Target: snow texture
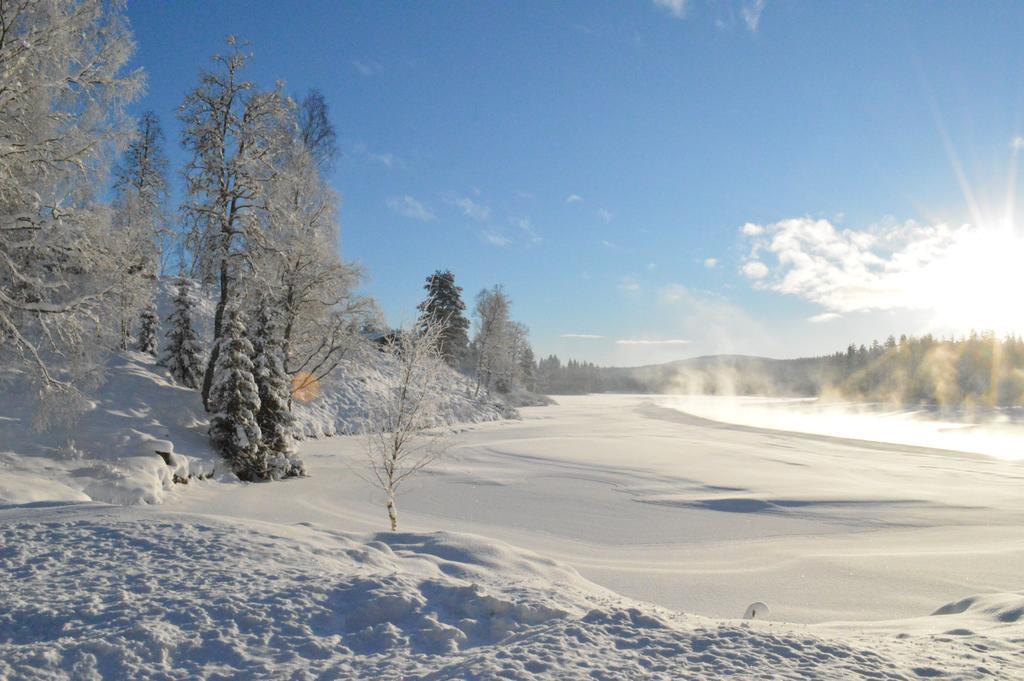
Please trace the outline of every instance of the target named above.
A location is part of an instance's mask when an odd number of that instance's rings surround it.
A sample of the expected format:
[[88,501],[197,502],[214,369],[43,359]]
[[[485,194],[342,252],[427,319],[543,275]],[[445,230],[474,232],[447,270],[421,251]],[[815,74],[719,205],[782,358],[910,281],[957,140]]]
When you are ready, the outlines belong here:
[[[467,678],[652,679],[739,677],[773,679],[822,678],[906,679],[934,676],[1009,676],[1021,663],[1020,635],[1011,625],[1024,613],[1024,594],[1002,594],[948,605],[931,618],[945,634],[916,630],[867,635],[840,626],[824,634],[793,625],[712,620],[675,613],[619,597],[581,578],[574,570],[526,551],[473,535],[397,533],[358,536],[305,525],[285,526],[89,504],[70,504],[0,509],[0,676],[20,679],[333,678],[432,679]],[[1007,635],[982,639],[971,629],[981,627]]]

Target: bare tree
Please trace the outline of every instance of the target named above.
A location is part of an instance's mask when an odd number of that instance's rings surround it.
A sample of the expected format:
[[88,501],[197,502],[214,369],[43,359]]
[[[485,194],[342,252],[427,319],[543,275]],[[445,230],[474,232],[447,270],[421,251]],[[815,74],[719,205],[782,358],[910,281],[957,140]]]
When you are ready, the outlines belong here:
[[371,399],[365,424],[367,436],[367,456],[371,475],[369,480],[384,492],[391,531],[398,531],[396,496],[405,481],[437,460],[449,446],[448,431],[438,427],[438,402],[440,381],[447,369],[439,350],[439,340],[445,328],[438,321],[429,321],[392,335],[382,348],[386,363],[384,388],[380,394]]
[[335,129],[329,118],[328,106],[322,93],[316,89],[312,89],[303,99],[298,108],[298,120],[301,140],[319,170],[324,171],[329,170],[338,156],[337,137]]

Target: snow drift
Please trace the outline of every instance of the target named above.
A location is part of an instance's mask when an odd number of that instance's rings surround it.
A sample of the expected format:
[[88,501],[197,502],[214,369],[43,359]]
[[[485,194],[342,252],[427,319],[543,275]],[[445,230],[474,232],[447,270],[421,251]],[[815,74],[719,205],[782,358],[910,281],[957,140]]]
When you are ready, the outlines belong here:
[[[823,635],[798,626],[689,617],[623,598],[581,578],[574,570],[526,551],[473,535],[394,533],[360,536],[303,525],[290,526],[234,521],[153,510],[74,504],[0,510],[0,647],[0,678],[194,678],[198,677],[443,679],[448,678],[712,678],[737,674],[747,678],[912,678],[942,669],[955,676],[1005,672],[1012,661],[995,649],[958,648],[956,657],[943,639],[913,634],[866,639],[849,629]],[[952,626],[957,614],[943,616]]]

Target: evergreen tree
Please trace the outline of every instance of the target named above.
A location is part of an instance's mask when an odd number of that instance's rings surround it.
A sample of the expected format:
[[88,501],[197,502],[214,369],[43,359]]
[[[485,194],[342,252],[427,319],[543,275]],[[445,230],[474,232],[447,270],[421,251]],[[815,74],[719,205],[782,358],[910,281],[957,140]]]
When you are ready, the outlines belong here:
[[467,352],[469,343],[468,334],[470,323],[463,313],[466,307],[461,298],[462,288],[455,285],[454,276],[449,270],[442,271],[438,270],[427,278],[424,288],[427,292],[427,298],[416,307],[421,312],[419,326],[424,327],[427,321],[438,321],[442,326],[438,348],[445,362],[451,366],[457,367]]
[[274,316],[264,302],[257,311],[256,330],[253,338],[254,358],[254,373],[260,404],[256,417],[262,436],[261,444],[267,464],[266,478],[274,479],[305,474],[302,462],[295,455],[292,434],[294,419],[289,409],[291,385],[284,368],[281,336]]
[[150,302],[142,311],[140,314],[141,321],[138,342],[138,350],[153,356],[157,356],[157,341],[158,319],[156,307],[154,303]]
[[189,280],[183,276],[178,280],[178,290],[173,302],[173,310],[165,322],[169,328],[165,335],[168,339],[168,344],[161,363],[168,368],[173,378],[179,383],[189,388],[198,389],[202,375],[202,355],[197,336],[192,326],[192,302],[189,292]]
[[532,348],[527,344],[523,350],[519,362],[519,367],[521,380],[523,385],[528,391],[535,392],[537,388],[537,366]]
[[209,434],[215,447],[241,480],[261,480],[270,478],[268,463],[262,445],[262,433],[256,418],[261,406],[257,385],[253,373],[253,346],[245,336],[245,328],[238,311],[232,308],[227,314],[212,383],[209,402],[211,414]]

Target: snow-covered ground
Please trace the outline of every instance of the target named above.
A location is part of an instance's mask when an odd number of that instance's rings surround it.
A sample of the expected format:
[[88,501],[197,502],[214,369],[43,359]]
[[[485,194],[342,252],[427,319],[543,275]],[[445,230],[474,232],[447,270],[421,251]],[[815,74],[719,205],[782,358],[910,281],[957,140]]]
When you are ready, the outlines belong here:
[[[791,433],[711,422],[668,408],[656,397],[604,395],[560,398],[557,406],[522,409],[524,420],[465,425],[447,459],[413,483],[398,500],[402,533],[388,534],[383,503],[361,479],[363,444],[358,435],[303,442],[302,451],[311,477],[264,485],[212,480],[172,486],[160,506],[123,508],[88,503],[11,505],[0,510],[0,642],[0,675],[133,678],[144,676],[439,678],[711,678],[730,673],[745,678],[818,678],[1017,677],[1024,673],[1024,504],[1022,464],[991,457]],[[738,620],[754,600],[769,604],[770,622]]]
[[[207,433],[208,421],[198,393],[175,384],[167,372],[151,356],[135,352],[114,354],[109,361],[106,382],[91,396],[89,408],[69,426],[55,427],[40,433],[33,426],[35,403],[22,394],[16,383],[0,392],[0,503],[23,503],[48,500],[105,502],[119,504],[160,503],[175,486],[175,479],[212,475],[232,478],[210,445]],[[296,434],[306,438],[358,431],[366,412],[367,395],[382,388],[381,374],[390,368],[371,355],[363,362],[346,365],[322,386],[319,397],[309,404],[296,404]],[[467,394],[467,380],[455,371],[446,371],[437,392],[437,423],[459,424],[502,419],[516,414],[511,408],[483,399],[474,399]]]

